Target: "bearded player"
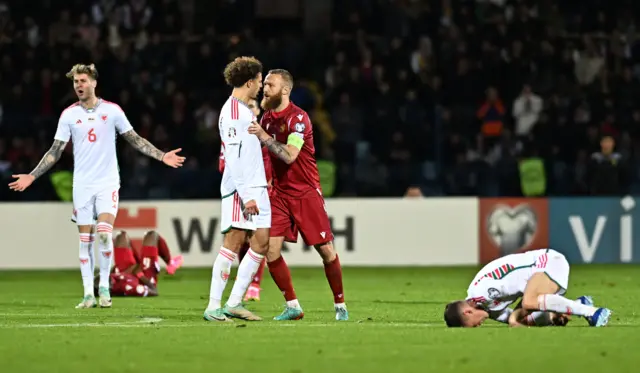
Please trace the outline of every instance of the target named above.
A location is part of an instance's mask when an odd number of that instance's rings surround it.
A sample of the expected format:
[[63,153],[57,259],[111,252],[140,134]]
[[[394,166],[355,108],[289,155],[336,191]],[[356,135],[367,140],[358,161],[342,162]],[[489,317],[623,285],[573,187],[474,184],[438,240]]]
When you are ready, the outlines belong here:
[[[517,254],[512,254],[496,259],[481,269],[468,288],[466,300],[452,302],[445,307],[444,318],[448,327],[478,327],[488,318],[514,326],[549,325],[565,325],[567,315],[583,316],[592,327],[606,326],[612,313],[608,308],[595,308],[590,297],[584,296],[575,301],[564,297],[568,287],[570,267],[564,255],[552,249],[541,249]],[[513,311],[507,307],[521,297],[521,307]]]
[[325,273],[334,297],[334,307],[336,314],[336,320],[348,320],[348,313],[344,299],[341,266],[332,242],[333,236],[320,185],[319,175],[315,159],[315,152],[312,127],[308,114],[290,101],[290,95],[294,84],[292,75],[288,71],[279,69],[270,71],[264,81],[262,108],[266,110],[260,124],[255,123],[250,127],[249,132],[257,135],[263,146],[269,149],[273,172],[273,189],[271,200],[273,210],[271,236],[267,258],[270,274],[283,294],[287,303],[284,311],[274,320],[295,320],[302,319],[304,314],[293,287],[290,272],[281,254],[284,241],[297,242],[298,231],[307,245],[314,246],[324,262]]
[[[261,262],[245,295],[244,301],[259,301],[260,299],[261,283],[266,262],[266,258]],[[267,179],[268,187],[269,191],[271,191],[271,166],[268,151],[266,148],[262,148],[264,167],[265,165],[265,175]],[[257,119],[260,115],[260,109],[257,100],[251,99],[248,104],[248,106],[256,117]],[[238,262],[241,262],[250,248],[250,243],[248,239],[239,250],[238,257]],[[224,159],[224,154],[221,146],[221,150],[219,160],[219,172],[223,174],[225,166]]]

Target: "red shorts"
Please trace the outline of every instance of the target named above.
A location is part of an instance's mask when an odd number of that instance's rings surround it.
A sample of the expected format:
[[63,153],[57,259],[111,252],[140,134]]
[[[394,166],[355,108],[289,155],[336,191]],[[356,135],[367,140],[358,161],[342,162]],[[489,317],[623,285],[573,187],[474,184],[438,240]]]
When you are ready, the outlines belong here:
[[139,279],[135,275],[129,274],[117,274],[113,273],[115,274],[111,274],[111,295],[116,296],[133,296],[144,297],[148,295],[148,287],[140,283]]
[[333,240],[333,235],[324,200],[321,194],[311,193],[303,199],[283,198],[277,193],[271,194],[272,222],[270,233],[270,237],[285,237],[286,242],[297,242],[298,232],[302,237],[306,245],[312,246],[326,243]]

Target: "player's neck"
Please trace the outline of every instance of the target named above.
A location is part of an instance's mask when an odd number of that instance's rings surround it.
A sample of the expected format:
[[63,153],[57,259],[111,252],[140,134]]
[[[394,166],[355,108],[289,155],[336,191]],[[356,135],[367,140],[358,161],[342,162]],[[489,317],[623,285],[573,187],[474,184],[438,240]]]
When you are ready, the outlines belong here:
[[288,98],[283,96],[282,101],[279,106],[274,109],[274,112],[279,113],[283,111],[288,108],[290,104],[290,100]]
[[234,88],[231,96],[237,100],[238,100],[248,105],[250,100],[251,99],[246,91],[242,89]]
[[95,96],[92,97],[87,99],[88,100],[82,101],[81,99],[80,104],[81,106],[86,109],[94,109],[98,102],[98,98]]

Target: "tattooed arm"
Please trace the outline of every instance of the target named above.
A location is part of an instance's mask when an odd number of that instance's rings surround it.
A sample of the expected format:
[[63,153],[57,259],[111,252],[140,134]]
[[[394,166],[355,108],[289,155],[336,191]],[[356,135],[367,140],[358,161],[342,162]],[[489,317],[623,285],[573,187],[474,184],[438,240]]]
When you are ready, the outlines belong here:
[[146,155],[161,162],[165,154],[165,153],[158,149],[148,141],[140,136],[133,130],[129,130],[121,135],[136,149],[142,153]]
[[263,139],[261,139],[261,144],[269,149],[269,151],[275,155],[284,162],[288,164],[292,164],[297,158],[299,154],[300,150],[295,145],[289,144],[284,144],[277,141],[271,137],[266,137]]
[[62,153],[64,150],[67,142],[55,139],[51,147],[45,154],[39,163],[30,173],[30,174],[34,179],[38,178],[48,171],[61,157]]

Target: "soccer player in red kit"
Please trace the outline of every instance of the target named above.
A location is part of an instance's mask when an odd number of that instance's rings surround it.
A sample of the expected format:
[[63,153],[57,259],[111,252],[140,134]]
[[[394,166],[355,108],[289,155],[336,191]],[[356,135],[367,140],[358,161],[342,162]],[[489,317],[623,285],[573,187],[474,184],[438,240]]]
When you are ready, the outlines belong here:
[[[261,283],[266,262],[266,257],[261,263],[253,277],[253,281],[248,288],[243,301],[259,301],[260,299]],[[271,168],[271,164],[267,148],[263,148],[263,158],[268,186],[269,191],[271,191],[272,172]],[[253,112],[257,119],[260,115],[260,109],[256,100],[250,100],[248,106]],[[240,263],[250,248],[248,239],[241,248],[238,254],[238,260]],[[223,174],[225,166],[224,159],[224,154],[221,148],[219,160],[219,172]]]
[[323,259],[326,276],[333,294],[336,320],[349,320],[343,292],[342,273],[339,259],[333,245],[333,236],[320,185],[319,175],[315,159],[315,152],[312,127],[308,114],[290,101],[290,94],[293,87],[293,77],[287,70],[270,70],[264,81],[262,107],[265,111],[260,124],[255,123],[250,126],[249,133],[256,134],[265,148],[269,149],[273,175],[273,191],[271,195],[272,217],[271,236],[267,258],[270,274],[283,294],[287,303],[284,312],[274,320],[293,320],[302,319],[304,314],[293,288],[290,272],[281,254],[284,241],[296,242],[299,231],[306,245],[313,245]]
[[114,260],[115,264],[111,276],[111,286],[112,296],[158,296],[157,283],[157,277],[160,269],[157,257],[161,257],[166,264],[166,269],[169,274],[174,274],[182,264],[183,260],[182,256],[172,257],[165,240],[158,232],[152,230],[146,233],[142,242],[142,247],[135,247],[125,231],[121,231],[114,239]]

